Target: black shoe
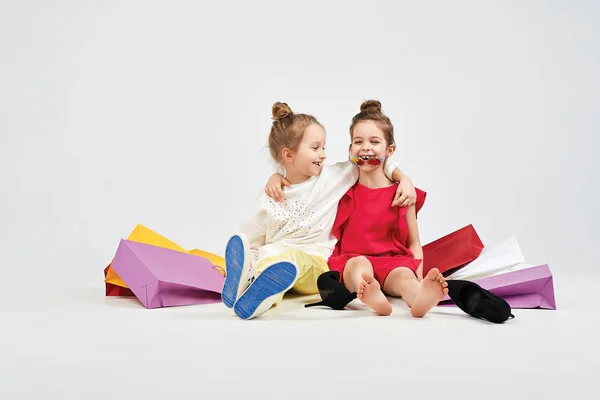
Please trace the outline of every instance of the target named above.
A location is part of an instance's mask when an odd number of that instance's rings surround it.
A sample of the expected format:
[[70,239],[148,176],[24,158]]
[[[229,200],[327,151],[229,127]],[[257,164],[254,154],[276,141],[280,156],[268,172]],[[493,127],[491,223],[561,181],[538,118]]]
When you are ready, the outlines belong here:
[[305,304],[305,307],[322,306],[326,306],[336,310],[341,310],[345,308],[347,304],[357,297],[357,293],[351,293],[340,281],[340,273],[337,271],[329,271],[320,275],[317,280],[317,284],[322,301],[310,304]]
[[494,323],[501,323],[514,316],[511,312],[511,307],[506,301],[475,283],[470,281],[460,280],[447,280],[449,293],[448,295],[462,311],[474,317],[484,319]]

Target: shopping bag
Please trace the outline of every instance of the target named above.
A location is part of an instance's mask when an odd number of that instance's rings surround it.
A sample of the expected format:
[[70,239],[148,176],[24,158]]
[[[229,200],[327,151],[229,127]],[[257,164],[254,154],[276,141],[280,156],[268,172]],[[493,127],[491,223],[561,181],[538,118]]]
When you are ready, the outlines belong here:
[[[556,305],[554,289],[553,276],[548,265],[544,265],[536,266],[478,279],[472,281],[503,299],[514,309],[525,309],[538,308],[556,310]],[[442,306],[454,304],[447,294],[438,305]]]
[[206,258],[175,250],[122,239],[119,245],[112,263],[113,269],[146,308],[154,308],[212,303],[221,302],[221,293],[224,282],[224,277],[216,266]]
[[[106,296],[119,296],[126,297],[135,296],[132,291],[128,288],[123,287],[115,285],[111,283],[105,282],[105,290]],[[110,265],[104,269],[105,281],[109,271]],[[116,276],[116,273],[111,269],[112,273]]]
[[425,245],[422,246],[423,254],[423,277],[434,267],[439,269],[441,273],[445,276],[461,268],[479,256],[484,246],[475,229],[471,224]]
[[446,279],[472,280],[530,267],[534,265],[526,263],[520,247],[516,237],[511,237],[496,245],[485,248],[481,253],[478,258],[468,264],[460,269],[450,274]]
[[[182,247],[177,244],[142,225],[138,224],[127,238],[127,240],[142,243],[153,245],[181,252],[205,257],[215,265],[219,267],[218,270],[225,276],[225,261],[223,257],[198,249],[187,251]],[[113,294],[121,292],[112,286],[127,288],[128,287],[124,281],[119,277],[110,264],[104,274],[105,276],[106,296],[117,296],[122,294]]]

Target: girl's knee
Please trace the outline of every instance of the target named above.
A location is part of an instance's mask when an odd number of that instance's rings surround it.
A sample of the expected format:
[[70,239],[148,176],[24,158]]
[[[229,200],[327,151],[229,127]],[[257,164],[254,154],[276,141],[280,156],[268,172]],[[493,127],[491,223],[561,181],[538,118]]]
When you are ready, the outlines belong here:
[[358,257],[351,258],[347,263],[347,267],[350,266],[359,267],[363,266],[370,267],[371,265],[370,261],[365,257],[363,256],[356,256]]
[[371,263],[366,257],[362,256],[357,256],[347,261],[344,271],[343,276],[343,280],[346,281],[351,280],[351,276],[358,276],[364,272],[373,274],[373,268]]

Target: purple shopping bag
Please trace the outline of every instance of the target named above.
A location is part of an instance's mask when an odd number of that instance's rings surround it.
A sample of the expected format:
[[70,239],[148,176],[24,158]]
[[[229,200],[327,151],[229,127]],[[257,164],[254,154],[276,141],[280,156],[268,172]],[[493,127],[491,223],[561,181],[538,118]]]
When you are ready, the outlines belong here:
[[[546,264],[474,280],[472,281],[507,301],[512,309],[522,309],[539,308],[556,310],[553,279],[549,266]],[[443,306],[450,306],[454,304],[447,294],[438,305]]]
[[122,239],[120,243],[111,266],[146,308],[154,308],[212,303],[221,302],[221,293],[225,278],[209,260],[203,257],[155,246]]

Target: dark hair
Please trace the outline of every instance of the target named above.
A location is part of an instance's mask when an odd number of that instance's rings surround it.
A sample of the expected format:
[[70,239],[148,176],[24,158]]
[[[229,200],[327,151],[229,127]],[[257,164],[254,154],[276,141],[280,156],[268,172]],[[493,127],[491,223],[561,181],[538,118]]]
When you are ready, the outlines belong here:
[[386,115],[382,113],[380,101],[375,100],[367,100],[360,105],[360,112],[353,117],[350,129],[351,141],[353,138],[353,132],[355,127],[359,122],[371,120],[375,122],[382,131],[386,140],[388,145],[395,144],[394,135],[394,130],[392,122]]

